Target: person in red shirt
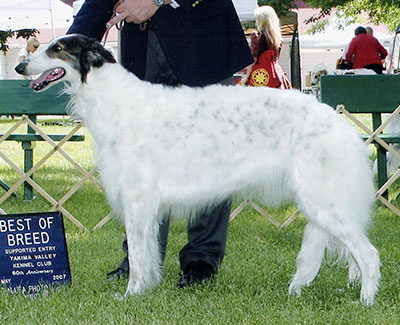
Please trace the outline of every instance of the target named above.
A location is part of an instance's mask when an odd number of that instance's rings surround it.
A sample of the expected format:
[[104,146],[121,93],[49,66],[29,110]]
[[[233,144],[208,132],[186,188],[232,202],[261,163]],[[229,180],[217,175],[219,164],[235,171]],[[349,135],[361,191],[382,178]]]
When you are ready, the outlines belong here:
[[356,28],[355,33],[356,36],[353,38],[349,46],[346,56],[346,62],[353,62],[353,69],[364,68],[370,69],[374,70],[377,74],[382,74],[383,69],[382,60],[385,59],[388,54],[385,48],[381,45],[377,39],[372,36],[368,34],[365,28],[360,26]]

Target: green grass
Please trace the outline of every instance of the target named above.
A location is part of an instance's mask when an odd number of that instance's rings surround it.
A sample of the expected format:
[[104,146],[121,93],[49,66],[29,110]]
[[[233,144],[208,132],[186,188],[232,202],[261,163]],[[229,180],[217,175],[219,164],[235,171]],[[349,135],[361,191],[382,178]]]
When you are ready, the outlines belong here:
[[[12,295],[0,289],[0,324],[286,324],[400,324],[400,218],[383,207],[376,207],[370,234],[370,238],[381,254],[382,270],[382,280],[375,306],[368,308],[359,303],[359,287],[347,288],[347,270],[341,266],[324,263],[318,276],[310,287],[304,289],[301,297],[289,297],[287,293],[288,284],[295,269],[295,259],[300,247],[305,220],[300,218],[287,228],[279,230],[251,209],[246,209],[230,224],[226,257],[214,282],[180,290],[176,285],[179,271],[178,251],[186,242],[186,224],[182,221],[173,221],[171,228],[162,284],[145,295],[130,297],[122,301],[114,298],[116,293],[123,294],[128,280],[107,281],[104,276],[119,263],[123,256],[121,245],[124,235],[123,227],[117,221],[111,221],[99,230],[89,232],[81,231],[69,221],[65,220],[67,242],[72,278],[71,285],[45,291],[35,299],[19,295]],[[89,183],[67,202],[67,209],[91,229],[109,210],[102,193]],[[78,178],[78,174],[58,155],[35,174],[35,180],[51,193],[58,197]],[[9,213],[47,211],[50,205],[40,198],[30,203],[10,197],[1,207]],[[85,143],[69,143],[67,151],[88,169],[94,166],[91,156],[91,139],[89,134]],[[0,150],[22,166],[22,151],[19,144],[8,142],[0,145]],[[16,180],[15,174],[0,160],[0,177],[11,184]],[[72,126],[44,126],[47,133],[65,133]],[[283,220],[294,211],[294,207],[272,212],[279,220]],[[46,144],[37,143],[37,160],[46,150]],[[10,127],[12,123],[1,121],[0,132]],[[23,192],[19,189],[20,198]]]

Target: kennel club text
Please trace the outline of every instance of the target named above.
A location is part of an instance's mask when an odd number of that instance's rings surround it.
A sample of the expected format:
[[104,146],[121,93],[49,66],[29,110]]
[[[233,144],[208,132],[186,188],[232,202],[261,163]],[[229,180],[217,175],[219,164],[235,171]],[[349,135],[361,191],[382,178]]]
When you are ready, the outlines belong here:
[[61,212],[48,212],[44,213],[34,213],[0,216],[0,263],[2,266],[0,269],[0,280],[10,291],[15,292],[19,290],[26,290],[30,293],[37,292],[41,285],[58,284],[70,282],[70,271]]

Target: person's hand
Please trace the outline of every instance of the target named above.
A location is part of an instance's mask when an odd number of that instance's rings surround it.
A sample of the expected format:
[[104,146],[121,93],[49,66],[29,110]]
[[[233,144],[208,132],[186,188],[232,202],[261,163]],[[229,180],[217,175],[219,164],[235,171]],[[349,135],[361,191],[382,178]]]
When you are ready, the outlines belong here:
[[123,0],[116,6],[116,16],[111,19],[107,24],[108,28],[124,20],[127,22],[132,22],[138,24],[146,21],[153,16],[159,7],[154,4],[152,0]]

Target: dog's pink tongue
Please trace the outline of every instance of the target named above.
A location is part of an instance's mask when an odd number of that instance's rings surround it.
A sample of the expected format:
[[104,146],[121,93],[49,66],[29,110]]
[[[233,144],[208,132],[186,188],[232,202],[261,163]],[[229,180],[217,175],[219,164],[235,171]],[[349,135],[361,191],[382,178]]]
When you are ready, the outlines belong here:
[[31,81],[30,83],[30,87],[33,89],[37,87],[39,85],[43,84],[52,72],[52,69],[41,74],[38,78]]
[[29,86],[33,89],[43,88],[48,84],[60,78],[63,74],[63,69],[57,68],[46,71],[40,75],[37,79],[31,81]]

